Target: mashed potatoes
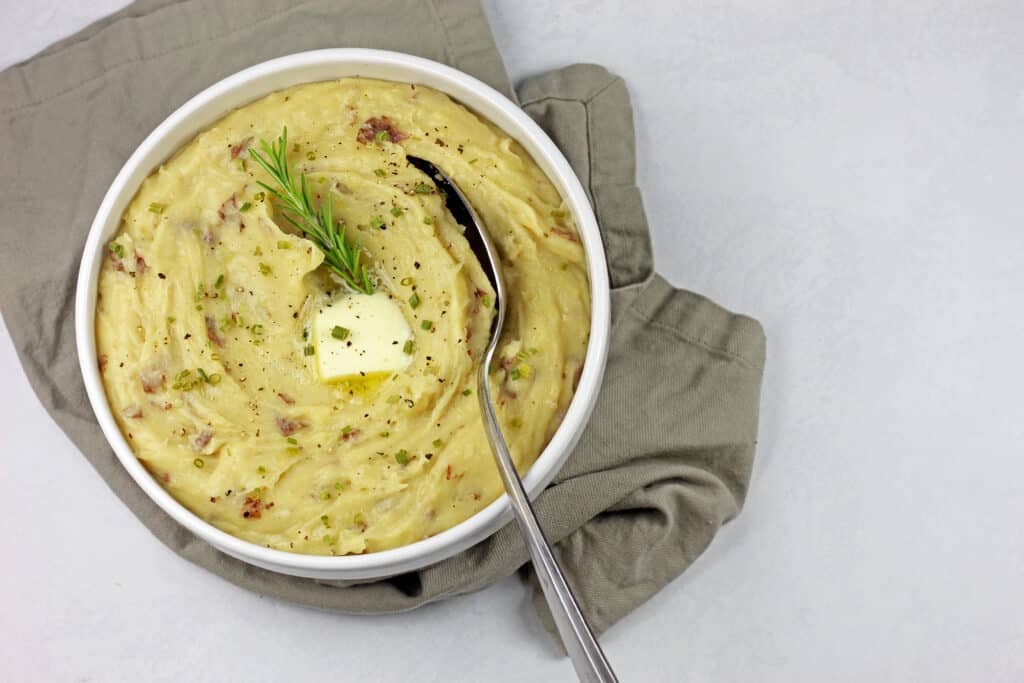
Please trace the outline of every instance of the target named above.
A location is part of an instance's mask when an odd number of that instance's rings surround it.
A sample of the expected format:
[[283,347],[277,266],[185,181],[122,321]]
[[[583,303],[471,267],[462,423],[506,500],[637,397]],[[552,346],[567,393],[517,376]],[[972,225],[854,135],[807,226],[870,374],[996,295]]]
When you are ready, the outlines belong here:
[[[351,554],[394,548],[435,534],[473,515],[503,490],[485,438],[475,388],[475,375],[495,310],[492,289],[431,180],[406,162],[406,153],[432,160],[460,185],[500,248],[509,294],[509,316],[490,377],[500,421],[519,470],[527,469],[556,430],[571,399],[588,343],[590,300],[583,252],[574,226],[555,188],[523,150],[499,130],[439,92],[419,86],[361,79],[347,79],[286,89],[235,111],[191,142],[146,180],[126,211],[100,276],[96,323],[100,365],[109,402],[136,456],[177,500],[219,529],[266,547],[309,554]],[[350,296],[339,279],[321,266],[323,255],[313,243],[294,233],[258,182],[271,180],[249,157],[249,148],[278,137],[285,125],[289,133],[289,159],[310,181],[316,202],[330,195],[335,213],[362,250],[378,292],[387,293],[400,308],[414,337],[403,346],[411,358],[405,370],[324,381],[319,374],[312,327],[320,312]]]

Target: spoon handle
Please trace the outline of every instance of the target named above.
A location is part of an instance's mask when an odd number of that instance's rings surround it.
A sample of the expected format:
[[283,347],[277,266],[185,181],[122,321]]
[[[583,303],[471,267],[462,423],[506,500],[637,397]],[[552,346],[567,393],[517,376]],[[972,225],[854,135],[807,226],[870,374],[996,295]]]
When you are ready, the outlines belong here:
[[484,363],[478,376],[478,391],[486,430],[499,471],[539,581],[558,631],[580,681],[587,683],[617,683],[617,679],[600,646],[587,623],[540,526],[513,462],[493,408]]

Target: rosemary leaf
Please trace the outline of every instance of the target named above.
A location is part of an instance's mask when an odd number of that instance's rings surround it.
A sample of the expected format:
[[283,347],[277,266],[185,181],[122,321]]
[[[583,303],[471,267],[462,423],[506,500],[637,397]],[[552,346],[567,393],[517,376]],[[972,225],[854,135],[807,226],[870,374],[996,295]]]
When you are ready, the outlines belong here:
[[330,193],[318,208],[314,208],[305,173],[300,174],[297,183],[287,160],[287,127],[273,144],[260,140],[261,152],[250,148],[249,156],[269,174],[276,187],[258,180],[259,185],[281,205],[286,220],[315,244],[325,254],[325,264],[340,276],[353,290],[372,295],[374,288],[365,265],[361,261],[361,251],[354,239],[347,238],[345,224],[335,221]]

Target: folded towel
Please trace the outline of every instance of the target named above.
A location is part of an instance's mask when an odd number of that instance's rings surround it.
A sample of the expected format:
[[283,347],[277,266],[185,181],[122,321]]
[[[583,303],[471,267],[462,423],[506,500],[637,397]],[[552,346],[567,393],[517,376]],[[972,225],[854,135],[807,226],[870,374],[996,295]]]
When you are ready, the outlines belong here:
[[[611,345],[604,385],[588,427],[562,471],[536,501],[535,509],[592,626],[600,632],[650,597],[693,562],[723,524],[738,513],[750,482],[764,357],[764,335],[758,322],[729,312],[697,294],[675,289],[654,272],[650,238],[635,175],[631,105],[624,83],[598,66],[576,65],[532,79],[513,92],[477,0],[288,1],[143,0],[0,75],[0,267],[0,307],[30,381],[45,407],[114,491],[160,540],[188,559],[252,591],[341,612],[395,612],[482,588],[517,571],[529,560],[517,528],[511,524],[474,547],[437,565],[387,580],[360,583],[320,581],[279,575],[240,562],[201,542],[163,513],[127,475],[104,439],[87,400],[75,350],[72,302],[81,252],[91,220],[107,187],[131,152],[162,119],[199,90],[236,71],[279,55],[326,47],[372,47],[402,51],[444,62],[478,77],[519,102],[564,151],[590,196],[602,231],[613,289]],[[534,599],[542,621],[555,632],[540,592]]]

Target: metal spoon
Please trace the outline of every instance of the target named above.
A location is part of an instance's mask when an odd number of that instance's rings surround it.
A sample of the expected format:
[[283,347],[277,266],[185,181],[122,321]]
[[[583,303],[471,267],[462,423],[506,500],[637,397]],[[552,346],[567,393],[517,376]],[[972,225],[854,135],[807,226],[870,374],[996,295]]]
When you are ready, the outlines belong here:
[[488,369],[492,362],[504,323],[507,299],[497,250],[469,202],[454,182],[432,163],[421,158],[408,156],[407,160],[434,180],[455,219],[466,228],[465,236],[494,288],[496,295],[497,315],[492,325],[491,337],[477,375],[478,394],[487,434],[499,471],[552,616],[579,679],[588,683],[612,683],[617,679],[584,617],[541,528],[515,468],[496,416],[488,382]]

